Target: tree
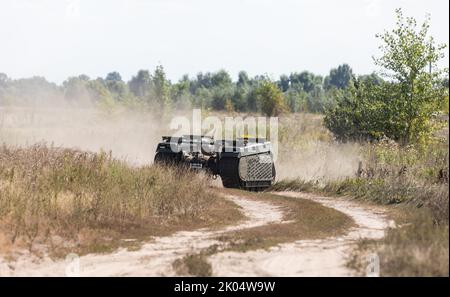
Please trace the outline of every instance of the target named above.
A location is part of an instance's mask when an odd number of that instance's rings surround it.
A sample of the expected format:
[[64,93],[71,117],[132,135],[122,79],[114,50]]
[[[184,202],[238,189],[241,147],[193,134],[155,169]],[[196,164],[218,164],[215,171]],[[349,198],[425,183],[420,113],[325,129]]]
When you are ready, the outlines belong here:
[[65,91],[64,93],[65,99],[71,102],[75,103],[80,103],[84,104],[91,101],[91,97],[88,88],[88,84],[89,80],[86,75],[81,75],[77,77],[71,77],[67,79],[67,80],[63,82],[63,86]]
[[213,86],[212,81],[212,74],[209,72],[208,72],[204,74],[201,72],[197,74],[197,81],[195,85],[196,87],[195,89],[202,87],[206,88],[210,88]]
[[151,79],[151,88],[153,96],[158,106],[166,110],[169,109],[171,104],[170,99],[170,83],[167,79],[164,70],[163,66],[159,65],[156,68]]
[[232,101],[230,99],[226,99],[225,106],[225,110],[229,113],[233,112],[234,111],[234,107]]
[[336,93],[336,105],[326,111],[325,124],[339,139],[378,139],[385,136],[404,144],[421,142],[427,140],[432,134],[436,126],[432,117],[442,109],[442,101],[448,98],[448,89],[442,86],[442,77],[443,71],[437,69],[436,63],[443,55],[444,45],[436,46],[432,37],[428,37],[429,21],[428,17],[418,30],[416,21],[412,18],[404,18],[401,10],[397,10],[397,27],[393,30],[376,36],[383,41],[381,48],[383,55],[379,58],[375,59],[375,63],[383,68],[383,73],[389,80],[385,81],[364,77],[351,81],[347,88]]
[[351,68],[348,64],[343,64],[334,69],[331,69],[329,76],[326,77],[325,80],[324,84],[326,89],[329,89],[333,87],[340,89],[344,89],[348,87],[350,83],[350,82],[353,78],[353,72]]
[[3,105],[3,103],[9,102],[20,105],[22,104],[29,105],[27,104],[35,105],[44,104],[45,102],[53,104],[58,104],[58,100],[62,95],[61,89],[56,84],[49,82],[43,77],[36,76],[28,78],[16,79],[12,79],[0,74],[0,104]]
[[231,85],[228,86],[226,85],[222,86],[218,86],[211,89],[212,94],[211,95],[211,107],[216,110],[223,110],[226,108],[226,104],[229,99],[230,101],[234,94],[234,93],[233,89]]
[[362,75],[358,76],[358,80],[366,82],[368,82],[372,83],[376,85],[380,85],[384,82],[383,78],[379,76],[379,75],[375,73],[370,73],[372,74]]
[[238,88],[240,86],[244,86],[249,85],[250,81],[248,74],[244,71],[240,71],[238,75],[238,79],[237,84]]
[[193,106],[199,108],[203,108],[203,109],[212,107],[211,106],[211,96],[212,98],[211,90],[204,87],[199,87],[201,88],[197,88],[194,94]]
[[149,71],[145,70],[139,70],[136,76],[133,76],[129,83],[128,83],[130,91],[136,96],[141,98],[145,97],[149,94],[150,90],[151,79]]
[[104,107],[111,107],[114,103],[113,97],[107,86],[102,78],[99,78],[95,80],[91,80],[86,83],[86,88],[89,94],[89,96],[93,102],[101,104]]
[[279,79],[278,85],[282,92],[285,92],[289,89],[290,85],[290,78],[286,75],[284,74],[280,76],[280,81]]
[[234,93],[231,99],[233,105],[233,109],[237,111],[247,111],[248,109],[248,104],[247,106],[248,101],[248,97],[250,93],[251,89],[251,86],[247,83],[242,83],[240,84],[238,80],[237,86],[234,89]]
[[78,76],[78,79],[82,81],[88,82],[90,79],[90,77],[88,75],[82,74]]
[[287,109],[284,103],[284,98],[283,94],[276,84],[268,80],[266,80],[259,85],[255,91],[256,97],[261,107],[261,111],[268,116],[276,116],[280,114],[285,112]]
[[394,97],[395,92],[390,92],[386,95],[381,92],[387,89],[374,84],[369,80],[363,80],[359,79],[344,90],[336,89],[334,94],[336,105],[327,108],[324,120],[325,125],[340,141],[357,140],[375,140],[385,136],[389,137],[395,133],[391,125],[392,121],[389,115],[384,113],[386,102],[378,99],[381,97],[388,98],[387,95]]
[[112,72],[107,74],[105,80],[101,80],[101,81],[106,87],[111,94],[115,101],[122,101],[126,100],[129,94],[127,86],[123,81],[120,74],[117,72]]
[[289,111],[294,112],[304,112],[308,111],[307,102],[307,94],[305,91],[301,90],[297,90],[290,88],[289,90],[284,93],[284,96],[286,105],[289,109]]
[[246,101],[247,110],[252,112],[256,112],[258,109],[258,104],[257,91],[256,93],[257,87],[253,87],[255,88],[251,88],[246,99],[247,103]]
[[220,70],[217,72],[212,74],[211,78],[211,82],[213,87],[226,87],[231,85],[232,83],[232,81],[230,75],[224,70]]
[[188,75],[183,75],[179,82],[171,86],[170,93],[171,100],[174,105],[175,108],[180,109],[186,109],[192,107],[194,100],[190,91],[191,82]]
[[406,143],[417,140],[432,133],[432,126],[429,122],[433,114],[438,108],[439,103],[445,97],[448,90],[441,87],[442,75],[448,71],[437,69],[437,62],[444,57],[444,50],[446,45],[435,45],[434,38],[428,35],[430,18],[429,14],[422,25],[418,29],[416,20],[411,17],[404,17],[401,9],[397,9],[397,27],[390,32],[386,31],[382,34],[378,34],[377,38],[381,39],[383,43],[380,47],[383,56],[374,59],[375,63],[384,69],[383,75],[399,85],[401,92],[398,99],[393,102],[392,109],[396,111],[400,110],[398,120],[405,120],[405,130],[400,132],[399,138]]
[[318,113],[322,113],[329,107],[333,104],[332,95],[336,90],[330,90],[326,93],[321,86],[322,85],[316,85],[314,89],[308,93],[307,94],[307,109],[309,112]]
[[122,79],[120,73],[116,72],[112,72],[108,73],[105,79],[105,80],[110,81],[114,81],[118,82],[120,81],[121,83]]
[[303,90],[308,93],[312,91],[313,91],[316,86],[317,85],[322,84],[322,78],[319,76],[315,76],[313,73],[306,71],[299,73],[292,73],[289,78],[291,86],[292,87],[298,90]]

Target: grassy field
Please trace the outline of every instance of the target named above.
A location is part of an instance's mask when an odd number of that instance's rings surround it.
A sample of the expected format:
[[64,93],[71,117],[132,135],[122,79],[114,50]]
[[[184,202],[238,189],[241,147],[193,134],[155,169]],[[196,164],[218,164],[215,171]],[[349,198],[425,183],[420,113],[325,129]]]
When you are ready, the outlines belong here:
[[116,160],[106,153],[91,153],[74,150],[36,145],[28,148],[22,148],[2,146],[0,152],[0,252],[7,253],[18,247],[25,247],[37,253],[48,248],[51,253],[56,256],[69,252],[76,252],[82,254],[90,252],[106,252],[126,243],[122,239],[131,238],[139,240],[155,235],[166,235],[175,231],[224,225],[234,223],[242,217],[236,206],[232,203],[219,198],[206,186],[209,181],[205,176],[182,171],[172,168],[162,168],[155,166],[132,167],[121,161]]

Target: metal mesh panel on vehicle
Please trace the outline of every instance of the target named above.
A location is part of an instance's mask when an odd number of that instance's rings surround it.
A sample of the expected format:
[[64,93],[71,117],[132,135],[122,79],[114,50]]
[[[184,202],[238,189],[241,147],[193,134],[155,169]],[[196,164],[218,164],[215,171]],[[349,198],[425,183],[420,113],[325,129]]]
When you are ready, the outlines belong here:
[[272,180],[273,176],[273,164],[271,156],[268,154],[259,154],[255,155],[246,156],[241,158],[239,164],[239,174],[241,179],[245,181],[255,181]]

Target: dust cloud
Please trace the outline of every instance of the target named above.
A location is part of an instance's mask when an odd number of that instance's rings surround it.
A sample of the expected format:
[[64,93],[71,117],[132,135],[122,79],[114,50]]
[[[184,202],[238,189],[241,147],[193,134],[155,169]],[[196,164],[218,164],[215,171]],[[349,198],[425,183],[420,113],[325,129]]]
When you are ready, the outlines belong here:
[[[27,146],[39,143],[43,143],[57,147],[66,147],[95,152],[104,151],[112,154],[115,158],[124,160],[133,165],[138,166],[152,164],[157,143],[161,140],[161,135],[171,135],[174,131],[170,129],[171,116],[165,118],[158,114],[146,111],[115,110],[114,112],[107,112],[94,106],[72,106],[62,105],[58,106],[23,107],[11,106],[0,107],[0,145]],[[339,144],[328,141],[321,141],[309,139],[300,132],[294,136],[298,139],[303,137],[307,139],[296,144],[280,142],[276,167],[278,180],[289,178],[300,178],[307,181],[324,180],[331,180],[354,175],[357,170],[360,158],[360,146],[356,144]],[[182,115],[189,119],[193,116],[191,111],[176,111],[173,115]]]
[[106,113],[95,108],[47,107],[43,108],[23,107],[0,107],[0,144],[19,146],[28,146],[37,143],[44,143],[58,147],[66,147],[95,152],[103,151],[112,153],[113,157],[124,160],[134,165],[144,165],[152,162],[156,146],[162,135],[169,132],[169,123],[161,119],[162,116],[144,112],[117,111],[113,113]]
[[[355,143],[339,143],[319,141],[312,141],[305,145],[293,148],[287,147],[283,147],[279,153],[279,159],[277,163],[277,180],[286,179],[299,178],[305,181],[315,181],[322,182],[339,179],[347,177],[354,176],[357,171],[359,163],[361,159],[361,146]],[[284,146],[281,142],[279,146]]]

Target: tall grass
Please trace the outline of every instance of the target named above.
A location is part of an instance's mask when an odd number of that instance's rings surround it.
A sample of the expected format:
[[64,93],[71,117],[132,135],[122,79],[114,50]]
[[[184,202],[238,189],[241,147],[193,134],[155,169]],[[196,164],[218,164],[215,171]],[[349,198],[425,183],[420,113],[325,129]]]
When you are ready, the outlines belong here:
[[[313,191],[336,195],[348,195],[356,198],[368,200],[381,204],[407,204],[418,208],[425,207],[430,210],[436,224],[448,224],[449,194],[448,189],[449,155],[447,139],[436,139],[436,141],[425,146],[401,146],[392,141],[386,140],[376,143],[360,143],[358,151],[360,158],[359,166],[353,168],[353,173],[349,176],[344,175],[336,178],[311,179],[291,178],[281,180],[273,186],[273,190],[282,190]],[[302,172],[302,165],[295,169]]]
[[113,231],[120,233],[137,229],[150,230],[156,226],[165,225],[179,221],[200,220],[204,218],[205,212],[214,200],[214,196],[209,192],[205,178],[192,173],[171,168],[154,166],[132,167],[121,161],[113,159],[110,154],[104,153],[99,154],[67,149],[50,147],[40,144],[28,148],[8,147],[4,146],[0,147],[0,232],[7,235],[13,244],[17,239],[26,242],[30,248],[37,239],[44,242],[56,235],[65,239],[77,241],[81,232],[87,230]]
[[[392,141],[386,140],[376,143],[358,143],[359,166],[354,167],[351,175],[343,174],[339,177],[329,178],[302,178],[302,165],[296,166],[299,178],[289,178],[278,181],[271,189],[276,191],[283,190],[306,191],[332,195],[343,195],[384,205],[398,205],[394,208],[388,208],[399,227],[390,229],[382,240],[369,242],[361,241],[360,246],[350,264],[364,272],[366,264],[361,256],[368,250],[379,254],[381,275],[390,276],[449,276],[449,187],[449,163],[448,136],[443,137],[437,136],[432,143],[419,146],[401,146]],[[283,145],[287,145],[291,151],[301,151],[303,146],[287,140]],[[317,135],[305,132],[304,143],[309,139],[317,139]],[[333,147],[333,140],[327,142]],[[286,132],[286,134],[295,134],[295,132]],[[296,130],[295,126],[289,128]]]
[[424,147],[402,147],[393,142],[386,141],[378,144],[367,144],[363,147],[365,159],[353,178],[349,178],[330,182],[322,189],[326,192],[351,195],[357,198],[367,199],[382,204],[407,204],[419,208],[427,208],[436,224],[448,224],[449,216],[448,210],[449,206],[448,177],[448,143],[434,143]]
[[380,273],[384,276],[449,276],[449,229],[448,224],[436,224],[428,213],[427,209],[411,210],[410,208],[405,217],[401,222],[400,227],[389,229],[384,238],[373,245],[368,245],[367,248],[374,249],[379,254],[380,262]]

